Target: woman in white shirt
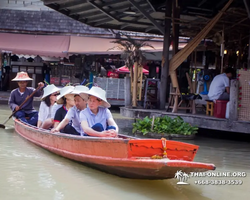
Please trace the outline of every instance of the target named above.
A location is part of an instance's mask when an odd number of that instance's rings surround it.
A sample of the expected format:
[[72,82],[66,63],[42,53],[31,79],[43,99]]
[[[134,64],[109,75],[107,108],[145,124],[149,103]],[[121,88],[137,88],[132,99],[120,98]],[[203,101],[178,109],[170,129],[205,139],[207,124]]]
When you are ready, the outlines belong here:
[[52,108],[55,103],[57,99],[58,98],[56,98],[60,89],[58,88],[53,84],[51,85],[49,85],[44,88],[44,93],[41,99],[42,100],[39,109],[38,116],[38,120],[37,127],[39,128],[48,129],[52,127],[54,122],[53,121],[54,116],[52,116]]

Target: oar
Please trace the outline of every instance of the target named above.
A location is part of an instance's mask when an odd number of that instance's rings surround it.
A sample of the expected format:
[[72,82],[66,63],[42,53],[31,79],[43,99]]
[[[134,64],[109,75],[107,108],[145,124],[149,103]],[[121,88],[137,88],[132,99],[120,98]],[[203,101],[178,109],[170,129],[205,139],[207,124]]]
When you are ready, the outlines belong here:
[[3,124],[0,124],[0,128],[1,128],[5,129],[5,125],[8,121],[16,112],[20,110],[23,105],[40,89],[40,87],[39,85],[36,89],[36,90],[33,91],[30,95],[26,97],[25,101],[20,105],[18,110],[16,110],[5,120]]

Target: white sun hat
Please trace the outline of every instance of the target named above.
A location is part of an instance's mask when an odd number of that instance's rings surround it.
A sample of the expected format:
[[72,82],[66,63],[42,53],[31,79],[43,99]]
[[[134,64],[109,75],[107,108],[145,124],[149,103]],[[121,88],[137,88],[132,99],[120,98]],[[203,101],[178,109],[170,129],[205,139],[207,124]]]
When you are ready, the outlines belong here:
[[14,81],[27,81],[34,80],[28,76],[27,72],[18,72],[15,78],[11,80]]
[[75,87],[73,86],[66,86],[62,88],[61,87],[60,93],[61,94],[57,96],[57,103],[59,104],[63,104],[63,98],[61,98],[67,95],[72,93]]
[[88,94],[87,93],[89,90],[89,88],[85,86],[79,85],[75,86],[75,87],[71,94],[76,94],[80,96],[81,96],[82,99],[87,100],[88,98]]
[[86,93],[89,95],[94,96],[102,100],[102,106],[108,108],[112,106],[108,103],[108,102],[106,98],[106,91],[99,87],[94,86]]
[[44,93],[41,99],[42,100],[44,100],[44,98],[56,92],[59,92],[60,90],[61,89],[57,87],[53,84],[49,85],[48,85],[43,89]]

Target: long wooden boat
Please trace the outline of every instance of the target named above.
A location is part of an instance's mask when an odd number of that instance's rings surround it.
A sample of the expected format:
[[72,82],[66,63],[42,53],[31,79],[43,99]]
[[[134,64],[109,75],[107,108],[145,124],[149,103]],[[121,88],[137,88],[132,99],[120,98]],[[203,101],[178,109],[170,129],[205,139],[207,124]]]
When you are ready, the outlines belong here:
[[[202,172],[215,169],[214,164],[209,164],[197,162],[192,162],[195,156],[199,147],[195,145],[171,140],[151,139],[145,139],[133,138],[123,135],[119,135],[119,138],[109,138],[83,137],[60,133],[52,133],[46,130],[42,130],[32,126],[23,123],[16,119],[15,120],[15,129],[18,134],[35,144],[40,146],[56,154],[85,164],[105,172],[123,177],[142,179],[163,179],[174,178],[176,171],[181,170],[186,173],[195,172]],[[166,148],[167,158],[162,157]]]

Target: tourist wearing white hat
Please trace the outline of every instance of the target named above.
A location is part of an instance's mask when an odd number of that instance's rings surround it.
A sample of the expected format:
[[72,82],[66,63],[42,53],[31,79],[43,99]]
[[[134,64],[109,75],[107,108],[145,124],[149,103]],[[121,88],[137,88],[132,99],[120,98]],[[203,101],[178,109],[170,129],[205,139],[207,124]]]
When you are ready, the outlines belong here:
[[[35,88],[31,87],[27,87],[29,81],[33,80],[34,79],[30,78],[26,72],[18,72],[16,76],[12,81],[16,81],[17,82],[19,87],[16,89],[12,90],[10,96],[9,101],[8,103],[12,111],[18,111],[13,115],[24,122],[32,125],[35,126],[37,125],[38,116],[38,112],[34,109],[33,104],[33,97],[39,97],[42,95],[42,91],[38,90],[21,108],[19,107],[26,99],[30,94],[34,92]],[[44,83],[41,82],[37,84],[41,89],[44,87]]]
[[44,93],[41,99],[42,100],[39,108],[38,119],[37,127],[39,128],[48,129],[52,127],[53,125],[53,120],[54,116],[52,116],[52,108],[56,101],[56,98],[60,89],[53,84],[49,85],[44,88]]
[[106,97],[106,91],[98,87],[93,86],[88,92],[85,93],[89,95],[88,102],[88,107],[80,113],[80,119],[82,128],[85,136],[106,137],[117,137],[118,131],[118,127],[112,116],[112,115],[109,109],[110,105],[107,100]]
[[[55,129],[52,129],[52,132],[58,132],[63,130],[64,133],[76,135],[83,135],[83,132],[81,126],[79,117],[79,113],[86,108],[87,101],[89,96],[84,93],[90,89],[88,87],[79,85],[80,86],[76,86],[71,94],[74,94],[75,106],[72,107],[67,113],[64,119],[59,124]],[[72,124],[68,124],[71,120]]]
[[73,90],[74,90],[74,86],[65,86],[60,90],[60,94],[61,95],[57,96],[57,105],[61,105],[61,107],[60,108],[56,110],[54,118],[54,128],[56,128],[60,122],[64,119],[68,111],[71,107],[75,106],[74,98],[74,94],[72,94]]

